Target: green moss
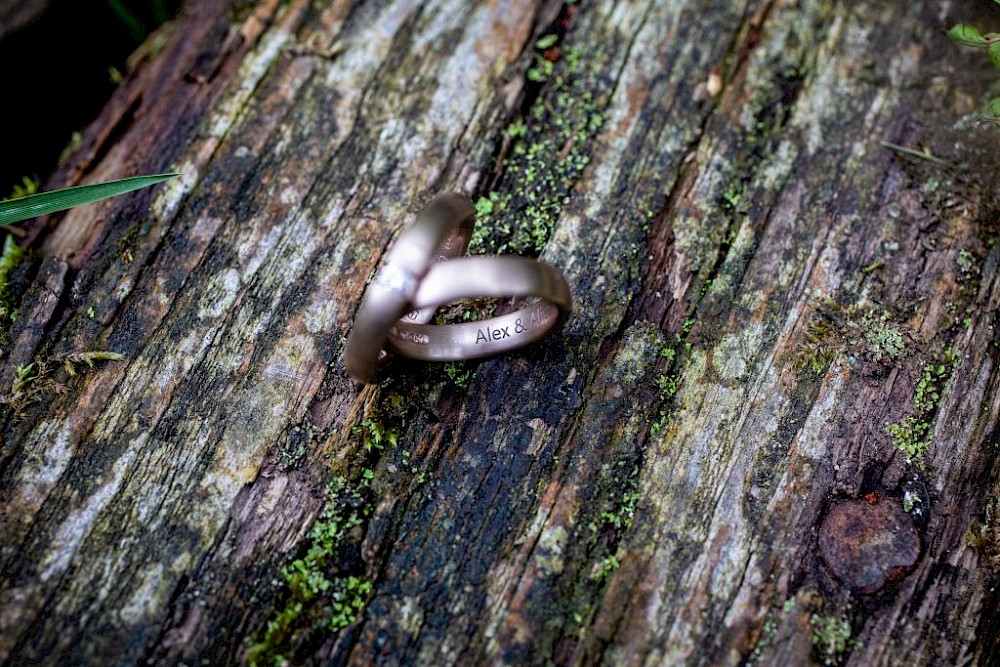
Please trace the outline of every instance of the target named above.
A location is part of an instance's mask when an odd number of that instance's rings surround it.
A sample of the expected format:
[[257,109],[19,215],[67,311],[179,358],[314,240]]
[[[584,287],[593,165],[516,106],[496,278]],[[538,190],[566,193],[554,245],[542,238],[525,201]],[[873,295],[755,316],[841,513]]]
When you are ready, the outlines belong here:
[[770,646],[777,635],[780,624],[784,619],[795,607],[795,598],[791,597],[786,599],[780,609],[772,607],[764,621],[753,649],[747,657],[746,666],[759,664],[763,658],[765,650]]
[[97,362],[122,360],[124,355],[107,351],[92,351],[52,355],[38,354],[31,364],[15,366],[11,389],[8,393],[0,396],[0,405],[9,405],[16,420],[29,406],[47,396],[64,394],[67,390],[66,379],[57,377],[57,371],[62,370],[68,378],[75,376],[83,367],[94,369]]
[[359,425],[353,427],[352,433],[361,436],[363,448],[367,451],[377,450],[380,451],[384,449],[385,443],[395,447],[397,443],[397,436],[395,432],[387,428],[375,417],[369,417],[362,420]]
[[37,193],[38,189],[39,183],[27,176],[23,176],[20,184],[15,184],[10,194],[6,199],[16,199]]
[[[0,347],[8,343],[7,332],[17,316],[16,302],[16,291],[13,276],[14,271],[29,259],[29,254],[15,240],[13,233],[5,236],[0,254]],[[39,183],[25,175],[20,184],[15,184],[7,200],[17,199],[37,193]]]
[[72,155],[82,147],[83,143],[83,134],[79,131],[72,132],[69,140],[62,150],[58,159],[58,163],[61,165],[65,163]]
[[[527,125],[522,118],[518,118],[508,127],[507,132],[508,137],[515,139],[523,137],[527,134]],[[485,213],[489,214],[493,210],[491,209]],[[478,208],[477,209],[477,213],[479,213]]]
[[444,364],[444,372],[452,383],[459,388],[464,389],[468,387],[469,380],[472,372],[467,363],[463,362],[448,362]]
[[956,262],[959,268],[963,280],[968,280],[975,276],[978,272],[978,264],[975,256],[969,250],[961,249],[956,258]]
[[5,240],[0,258],[0,345],[7,344],[6,333],[17,317],[17,309],[15,301],[15,291],[12,278],[13,271],[27,259],[27,253],[20,245],[16,243],[12,235],[8,235]]
[[950,350],[945,350],[942,361],[926,364],[923,368],[921,377],[916,386],[913,405],[915,414],[908,416],[900,422],[887,424],[886,428],[891,437],[893,445],[905,455],[907,462],[915,465],[921,469],[925,467],[923,457],[930,445],[930,439],[933,417],[939,405],[944,387],[957,365],[958,357]]
[[894,322],[890,313],[878,308],[860,308],[856,306],[841,306],[828,297],[819,305],[815,316],[806,327],[799,345],[801,366],[818,374],[822,374],[838,355],[844,353],[862,357],[877,364],[901,358],[906,352],[906,335],[902,327]]
[[634,478],[630,478],[630,482],[629,489],[622,493],[620,497],[618,506],[613,510],[609,511],[605,511],[600,514],[600,519],[605,525],[613,527],[618,530],[631,528],[634,518],[636,507],[641,495],[635,488]]
[[[668,422],[669,418],[669,412],[667,408],[668,403],[678,391],[680,386],[680,377],[679,373],[674,373],[670,374],[660,374],[655,378],[654,382],[659,392],[660,401],[663,406],[660,410],[657,419],[651,424],[651,433],[656,434],[661,432]],[[672,348],[665,348],[665,351],[669,350],[671,360],[676,355],[676,351]]]
[[[297,664],[308,661],[308,654],[319,642],[359,620],[375,590],[374,583],[366,577],[366,566],[357,556],[357,548],[374,511],[376,499],[376,466],[385,456],[392,459],[384,468],[390,471],[400,470],[413,475],[418,484],[423,481],[423,473],[411,463],[409,451],[398,446],[397,428],[416,419],[401,395],[392,390],[393,380],[389,379],[380,384],[360,422],[350,430],[352,461],[347,465],[340,451],[332,464],[339,471],[326,486],[323,505],[293,556],[281,564],[274,579],[277,589],[272,610],[263,625],[245,639],[247,662],[251,665]],[[300,449],[317,438],[331,436],[334,432],[304,425],[293,428],[287,438],[287,445],[295,449],[289,455],[296,461],[300,456]]]
[[930,424],[911,416],[898,423],[887,424],[886,428],[892,437],[892,444],[905,455],[907,462],[915,464],[921,469],[925,468],[922,458],[929,445],[927,438],[930,428]]
[[129,263],[134,260],[134,255],[133,251],[137,242],[141,229],[141,224],[135,224],[129,228],[123,236],[119,240],[117,244],[118,256],[124,263]]
[[[952,39],[958,43],[968,47],[978,48],[986,52],[989,59],[997,69],[1000,69],[1000,33],[987,32],[982,34],[978,28],[970,24],[963,24],[959,23],[951,27],[947,34]],[[982,119],[1000,125],[1000,97],[993,96],[984,105],[982,112]]]
[[476,203],[477,225],[469,248],[472,253],[499,253],[536,254],[541,251],[572,191],[588,164],[591,144],[605,122],[606,95],[601,92],[609,89],[609,82],[594,78],[594,63],[604,57],[599,51],[587,52],[570,46],[555,63],[546,54],[536,53],[533,66],[528,70],[528,79],[545,83],[538,99],[523,118],[516,118],[506,132],[511,141],[504,166],[504,175],[498,188],[480,197]]
[[722,198],[724,207],[731,211],[736,210],[745,192],[745,186],[741,183],[740,183],[730,185],[722,195]]
[[873,273],[878,270],[885,267],[886,263],[885,260],[880,258],[873,261],[861,268],[861,272],[866,275]]
[[857,647],[857,643],[851,639],[852,631],[850,623],[844,618],[837,616],[827,616],[815,614],[810,617],[811,635],[814,658],[823,665],[835,665],[839,664],[844,653]]
[[295,469],[305,461],[307,453],[314,442],[330,437],[335,429],[323,429],[315,425],[309,420],[305,420],[300,424],[295,426],[284,433],[278,445],[278,451],[277,462],[280,469],[285,472]]
[[612,573],[620,568],[620,563],[618,559],[615,555],[611,554],[598,562],[591,576],[592,579],[602,581],[606,580]]
[[336,477],[327,487],[324,505],[306,537],[299,556],[280,569],[281,580],[285,589],[283,599],[275,608],[259,640],[247,642],[246,660],[249,665],[279,664],[293,659],[295,649],[313,633],[338,631],[356,621],[362,613],[373,590],[373,584],[364,577],[342,573],[338,560],[340,549],[350,533],[366,521],[372,510],[368,497],[371,475],[362,475],[359,483],[352,487],[344,477]]
[[972,524],[966,536],[968,544],[979,552],[987,565],[996,570],[1000,571],[1000,485],[996,485],[986,504],[982,522]]
[[336,632],[353,623],[358,619],[366,606],[368,598],[373,591],[373,583],[363,577],[349,576],[335,582],[331,596],[332,601],[331,612],[328,622],[328,628],[332,631]]
[[902,500],[902,505],[905,512],[910,513],[921,514],[921,509],[916,506],[922,504],[922,500],[918,494],[911,490],[905,490]]

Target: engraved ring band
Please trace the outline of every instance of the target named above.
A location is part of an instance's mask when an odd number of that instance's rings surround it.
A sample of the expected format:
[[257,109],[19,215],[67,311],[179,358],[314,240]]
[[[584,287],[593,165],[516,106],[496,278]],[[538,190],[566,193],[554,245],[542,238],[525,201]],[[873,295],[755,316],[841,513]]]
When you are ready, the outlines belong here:
[[[467,198],[455,193],[438,196],[420,212],[414,225],[405,231],[386,255],[385,263],[369,286],[358,309],[344,354],[347,372],[362,382],[373,382],[386,339],[401,355],[421,360],[444,361],[477,358],[515,349],[539,340],[566,317],[571,307],[569,288],[562,274],[549,264],[529,258],[515,257],[471,257],[453,259],[465,253],[474,223],[474,208]],[[456,300],[476,297],[531,297],[519,309],[485,321],[438,325],[428,325],[437,307]]]
[[519,310],[483,321],[439,325],[417,324],[402,319],[390,330],[389,341],[403,356],[430,361],[450,361],[483,357],[519,348],[542,338],[569,312],[571,304],[570,291],[560,271],[547,263],[524,257],[466,257],[435,266],[422,281],[414,297],[414,307],[430,309],[464,298],[491,297],[537,297]]

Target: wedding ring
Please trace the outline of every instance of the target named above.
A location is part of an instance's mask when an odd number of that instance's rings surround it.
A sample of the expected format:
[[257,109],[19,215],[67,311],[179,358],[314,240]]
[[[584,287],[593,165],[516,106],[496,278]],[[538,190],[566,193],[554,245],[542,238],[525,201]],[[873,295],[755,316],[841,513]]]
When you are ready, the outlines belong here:
[[482,297],[535,297],[530,302],[513,312],[483,321],[438,325],[415,323],[407,317],[399,321],[390,329],[388,340],[404,356],[420,360],[449,361],[484,357],[522,347],[543,337],[570,313],[571,299],[569,288],[561,272],[545,262],[523,257],[466,257],[434,265],[415,290],[412,303],[423,312],[460,299]]
[[[445,194],[437,197],[420,212],[414,225],[405,231],[386,255],[386,261],[369,286],[360,305],[344,352],[345,366],[349,374],[364,382],[370,382],[374,377],[378,361],[387,336],[396,321],[414,307],[413,299],[423,278],[435,263],[464,253],[469,241],[474,223],[475,210],[468,198],[457,194]],[[433,316],[434,309],[419,308],[411,321],[426,322]]]
[[[523,257],[460,257],[468,247],[474,222],[474,208],[468,199],[455,193],[436,197],[419,215],[414,225],[404,232],[386,255],[386,260],[365,293],[345,349],[345,367],[352,376],[364,382],[372,382],[386,339],[401,355],[421,360],[448,361],[483,357],[519,348],[542,338],[567,316],[571,308],[570,290],[561,272],[545,262]],[[521,298],[518,309],[484,321],[439,325],[428,324],[438,307],[465,298]]]

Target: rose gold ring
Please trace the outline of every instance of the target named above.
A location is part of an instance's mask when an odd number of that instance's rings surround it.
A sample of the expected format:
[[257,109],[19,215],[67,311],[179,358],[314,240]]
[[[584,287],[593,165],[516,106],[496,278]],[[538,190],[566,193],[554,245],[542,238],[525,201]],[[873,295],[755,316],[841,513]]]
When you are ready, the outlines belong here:
[[466,257],[435,265],[420,284],[413,298],[414,306],[425,311],[463,298],[494,297],[532,297],[520,309],[487,320],[454,324],[434,325],[414,323],[407,318],[398,321],[389,333],[389,343],[405,356],[421,360],[442,361],[462,360],[483,357],[519,348],[541,339],[567,316],[571,308],[570,290],[562,274],[550,264],[532,259],[519,257]]
[[[435,262],[463,254],[468,244],[474,223],[474,208],[468,198],[457,194],[445,194],[437,197],[420,212],[414,225],[405,231],[387,254],[385,262],[369,286],[357,311],[353,327],[344,352],[345,366],[349,374],[364,382],[372,382],[385,340],[395,321],[413,308],[412,299],[422,279]],[[433,315],[433,309],[418,312],[412,319],[416,322],[427,322]]]
[[[566,318],[572,306],[569,288],[561,272],[546,262],[520,257],[469,257],[453,259],[464,253],[471,237],[474,209],[470,201],[460,195],[450,194],[437,197],[420,214],[415,224],[403,233],[386,256],[386,261],[367,290],[358,311],[345,351],[345,367],[351,375],[364,382],[372,382],[386,338],[401,355],[421,360],[444,361],[478,358],[516,349],[539,340]],[[462,299],[479,297],[495,298],[512,297],[522,300],[516,310],[485,321],[438,325],[427,324],[439,306]]]

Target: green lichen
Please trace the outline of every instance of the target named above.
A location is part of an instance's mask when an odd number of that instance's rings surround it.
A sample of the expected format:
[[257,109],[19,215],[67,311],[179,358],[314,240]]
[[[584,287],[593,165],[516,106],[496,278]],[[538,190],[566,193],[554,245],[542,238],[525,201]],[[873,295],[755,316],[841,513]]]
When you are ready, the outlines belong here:
[[888,312],[883,311],[882,313],[867,312],[862,315],[861,326],[865,338],[868,343],[870,356],[876,362],[880,362],[886,356],[893,359],[899,358],[906,351],[901,330],[897,327],[889,326],[890,316]]
[[908,463],[916,465],[920,470],[925,468],[923,457],[931,443],[932,420],[940,402],[944,386],[950,378],[958,362],[957,356],[950,350],[945,350],[941,361],[925,364],[915,390],[913,407],[914,414],[906,417],[901,422],[887,424],[886,429],[890,435],[894,446],[904,454]]
[[562,210],[590,160],[591,144],[605,123],[606,91],[610,86],[609,82],[593,78],[594,64],[604,57],[601,52],[586,52],[577,47],[566,47],[554,63],[548,51],[556,42],[544,37],[537,46],[546,54],[536,53],[533,67],[527,71],[529,79],[545,83],[538,98],[524,117],[515,119],[506,132],[511,142],[504,164],[504,176],[496,189],[478,198],[476,202],[477,224],[469,250],[478,254],[495,253],[536,254],[542,250]]

